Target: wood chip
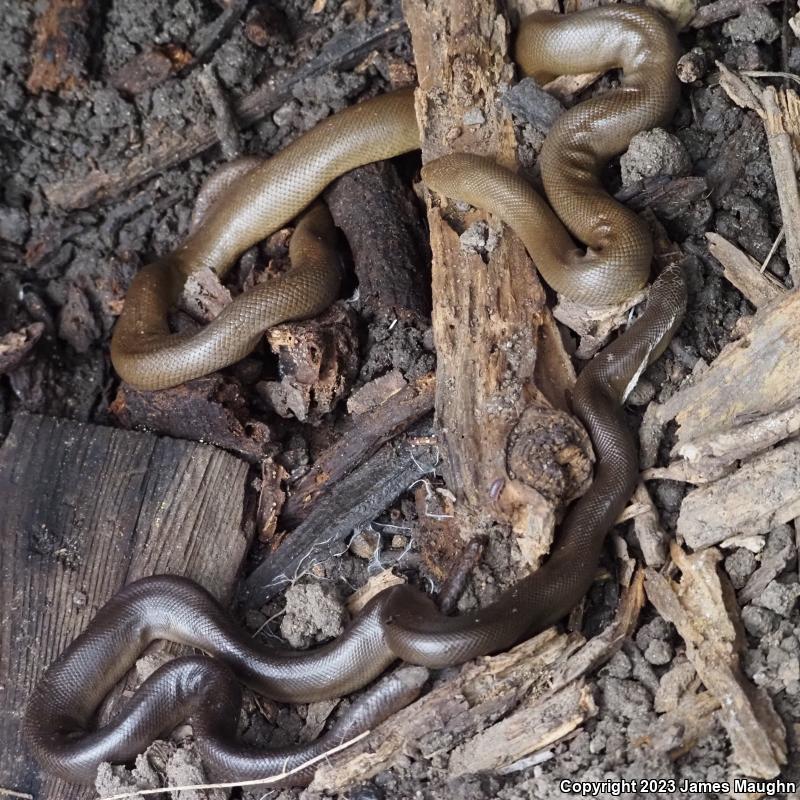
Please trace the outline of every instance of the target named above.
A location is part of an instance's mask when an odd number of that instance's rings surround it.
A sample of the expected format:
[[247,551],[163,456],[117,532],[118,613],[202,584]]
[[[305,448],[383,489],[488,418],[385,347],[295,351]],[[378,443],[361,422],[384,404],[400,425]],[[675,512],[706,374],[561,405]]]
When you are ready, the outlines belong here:
[[672,559],[682,574],[680,581],[670,579],[650,568],[646,569],[646,590],[649,599],[664,618],[674,624],[686,644],[686,654],[706,687],[720,704],[720,718],[730,738],[733,750],[731,761],[737,771],[749,777],[768,779],[778,776],[787,756],[786,730],[766,693],[752,684],[741,671],[740,660],[743,643],[741,624],[730,584],[718,573],[717,566],[722,554],[716,549],[708,549],[689,556],[674,542],[671,551]]
[[797,431],[800,397],[800,373],[797,369],[797,354],[800,350],[800,292],[790,292],[760,308],[754,317],[748,333],[725,347],[713,364],[661,405],[651,404],[648,410],[648,428],[676,419],[678,426],[673,454],[682,457],[695,472],[702,473],[705,464],[712,478],[717,476],[725,465],[754,454]]
[[757,308],[784,294],[788,291],[778,280],[762,272],[757,261],[717,233],[710,232],[705,234],[709,244],[709,251],[722,265],[726,279],[731,283]]
[[794,440],[753,458],[732,474],[691,491],[683,500],[677,525],[677,532],[689,546],[696,549],[718,543],[738,533],[745,532],[749,535],[765,533],[778,525],[789,521],[800,515],[800,441]]
[[[351,748],[344,757],[333,756],[317,773],[311,788],[337,792],[363,781],[409,758],[443,760],[443,768],[454,776],[513,765],[525,754],[539,752],[578,729],[584,720],[597,713],[591,689],[585,676],[612,656],[632,633],[644,601],[643,576],[639,573],[623,596],[614,622],[599,636],[584,644],[581,636],[560,634],[551,628],[508,652],[470,662],[423,697],[379,726],[367,739]],[[450,756],[441,748],[444,736]]]
[[28,90],[35,95],[43,91],[56,91],[62,88],[71,89],[83,81],[89,51],[88,32],[90,21],[91,0],[50,0],[38,15],[34,25],[35,37],[31,54],[31,69],[27,84]]

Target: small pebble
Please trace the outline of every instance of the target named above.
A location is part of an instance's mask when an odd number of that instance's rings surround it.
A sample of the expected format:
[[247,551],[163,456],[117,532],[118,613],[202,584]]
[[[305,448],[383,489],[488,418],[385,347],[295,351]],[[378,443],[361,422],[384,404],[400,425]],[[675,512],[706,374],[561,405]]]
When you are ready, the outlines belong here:
[[746,584],[749,577],[757,568],[758,562],[755,555],[750,551],[744,548],[738,548],[731,553],[724,561],[724,567],[730,578],[732,584],[736,590],[740,589]]
[[362,530],[356,532],[351,539],[349,546],[350,551],[356,556],[365,560],[370,560],[379,548],[381,537],[377,532],[370,530]]
[[643,653],[645,659],[652,665],[661,666],[668,664],[673,659],[673,649],[669,642],[655,639],[650,641]]
[[777,625],[777,615],[770,610],[753,605],[749,605],[744,608],[741,615],[742,621],[747,632],[755,638],[759,638],[771,632]]
[[677,74],[679,79],[682,83],[689,84],[700,80],[705,76],[707,69],[707,62],[704,51],[699,47],[695,47],[680,58],[677,64]]
[[773,580],[753,602],[754,605],[770,610],[785,618],[789,617],[797,602],[798,597],[800,594],[800,584],[785,585]]

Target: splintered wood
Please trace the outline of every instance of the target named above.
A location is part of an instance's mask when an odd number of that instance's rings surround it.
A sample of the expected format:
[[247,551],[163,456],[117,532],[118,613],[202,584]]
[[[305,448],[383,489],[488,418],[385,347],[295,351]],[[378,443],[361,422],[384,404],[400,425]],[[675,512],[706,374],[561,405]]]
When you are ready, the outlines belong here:
[[743,646],[742,629],[732,587],[718,572],[716,566],[722,555],[715,549],[708,549],[689,556],[673,542],[672,560],[682,573],[680,581],[671,580],[652,569],[647,569],[646,588],[649,599],[663,617],[675,625],[686,644],[686,654],[708,690],[720,704],[720,718],[730,738],[733,749],[732,762],[740,772],[748,776],[768,779],[778,776],[787,756],[786,731],[767,694],[750,683],[741,671],[740,656]]
[[21,724],[29,693],[46,667],[87,624],[101,606],[126,583],[151,574],[177,574],[195,578],[223,602],[228,601],[249,541],[241,529],[248,466],[244,461],[212,447],[144,434],[39,417],[17,416],[0,451],[0,505],[4,510],[0,527],[0,607],[4,610],[0,635],[0,774],[7,789],[35,792],[38,800],[75,800],[97,796],[92,790],[67,784],[40,771],[21,740]]
[[579,635],[558,634],[551,628],[509,652],[467,663],[456,676],[444,679],[420,699],[375,729],[370,736],[341,755],[332,756],[318,771],[310,789],[339,791],[367,780],[409,757],[443,760],[449,778],[485,770],[513,771],[518,761],[521,769],[525,758],[564,739],[598,712],[592,688],[585,676],[610,658],[635,628],[644,599],[643,583],[640,574],[623,596],[615,621],[599,636],[585,643]]

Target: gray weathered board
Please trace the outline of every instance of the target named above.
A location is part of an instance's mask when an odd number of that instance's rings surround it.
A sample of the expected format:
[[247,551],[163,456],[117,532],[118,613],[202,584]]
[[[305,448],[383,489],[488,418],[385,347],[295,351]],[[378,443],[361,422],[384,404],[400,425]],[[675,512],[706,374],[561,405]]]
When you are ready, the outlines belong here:
[[196,579],[223,601],[229,600],[248,542],[242,528],[248,466],[238,458],[206,445],[25,414],[16,418],[0,451],[0,797],[3,789],[32,794],[38,800],[74,800],[97,796],[92,789],[74,787],[42,774],[27,752],[19,730],[27,698],[40,673],[86,625],[97,609],[125,583],[143,576],[161,573],[182,574]]

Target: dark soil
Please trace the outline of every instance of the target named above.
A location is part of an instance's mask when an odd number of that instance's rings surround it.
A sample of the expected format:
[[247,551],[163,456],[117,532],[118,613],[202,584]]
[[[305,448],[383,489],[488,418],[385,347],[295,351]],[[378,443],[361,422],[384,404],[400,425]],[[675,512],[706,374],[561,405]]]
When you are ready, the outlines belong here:
[[[132,96],[113,87],[112,78],[135,56],[157,45],[189,47],[193,36],[221,12],[212,0],[116,0],[106,3],[90,34],[88,78],[67,91],[31,95],[26,88],[36,5],[4,0],[0,28],[0,336],[39,321],[45,330],[26,360],[0,378],[1,434],[14,413],[31,412],[105,424],[118,424],[109,409],[119,386],[108,356],[109,337],[128,284],[139,266],[174,248],[187,233],[193,201],[204,178],[221,163],[218,149],[187,161],[111,201],[68,213],[49,205],[43,188],[64,177],[84,175],[92,164],[122,165],[164,129],[187,132],[214,119],[194,70]],[[660,219],[688,255],[690,303],[686,320],[666,355],[645,373],[641,402],[668,397],[702,360],[711,362],[731,337],[738,319],[754,310],[722,276],[721,266],[709,255],[704,233],[716,230],[761,262],[782,226],[763,127],[756,115],[733,106],[710,71],[685,89],[670,132],[637,142],[612,180],[620,185],[688,174],[706,178],[706,191]],[[352,799],[461,797],[466,800],[562,797],[559,780],[646,777],[722,779],[730,775],[728,742],[720,726],[676,762],[656,746],[644,750],[637,742],[658,723],[653,698],[661,686],[688,670],[682,643],[672,627],[650,612],[634,639],[596,676],[599,716],[568,742],[557,745],[535,766],[503,776],[476,776],[448,785],[436,763],[414,762],[346,795]],[[394,566],[417,581],[426,576],[414,542],[416,511],[409,497],[359,533],[350,551],[311,569],[285,596],[246,617],[245,624],[272,645],[281,638],[296,647],[335,636],[342,619],[342,599],[383,566]],[[238,23],[209,59],[230,98],[241,97],[270,76],[279,81],[319,52],[324,43],[358,18],[379,19],[397,11],[390,0],[329,0],[319,13],[311,13],[311,0],[277,0],[272,6],[264,40],[254,45]],[[796,606],[798,579],[796,557],[761,597],[742,609],[749,645],[745,669],[754,682],[769,692],[790,731],[800,722],[800,613]],[[294,87],[294,98],[241,135],[244,152],[269,155],[331,113],[386,88],[389,66],[411,62],[408,40],[353,70],[329,74]],[[800,67],[800,47],[790,37],[783,63],[779,6],[759,6],[737,18],[682,37],[685,48],[700,47],[709,66],[717,59],[736,68],[775,70]],[[268,448],[296,478],[334,431],[345,404],[313,426],[279,419],[254,389],[258,382],[276,379],[276,360],[265,358],[226,372],[237,389],[237,415],[270,431]],[[395,368],[411,379],[432,366],[430,338],[424,329],[360,315],[358,385]],[[243,725],[245,739],[274,745],[316,735],[315,708],[281,709],[268,703],[259,710],[253,703]],[[490,600],[493,576],[509,569],[509,548],[492,546],[464,603]],[[592,631],[606,622],[617,598],[614,581],[593,588],[586,616]],[[684,485],[665,481],[651,485],[665,525],[674,525]],[[734,549],[723,563],[735,586],[742,587],[759,562],[750,550]],[[778,550],[794,537],[794,530],[782,525],[766,537],[766,551]],[[529,125],[519,129],[523,159],[538,148],[542,137]],[[783,245],[769,262],[768,270],[790,286]],[[800,779],[800,759],[795,751],[784,777]],[[296,792],[244,792],[244,797],[289,798]]]

